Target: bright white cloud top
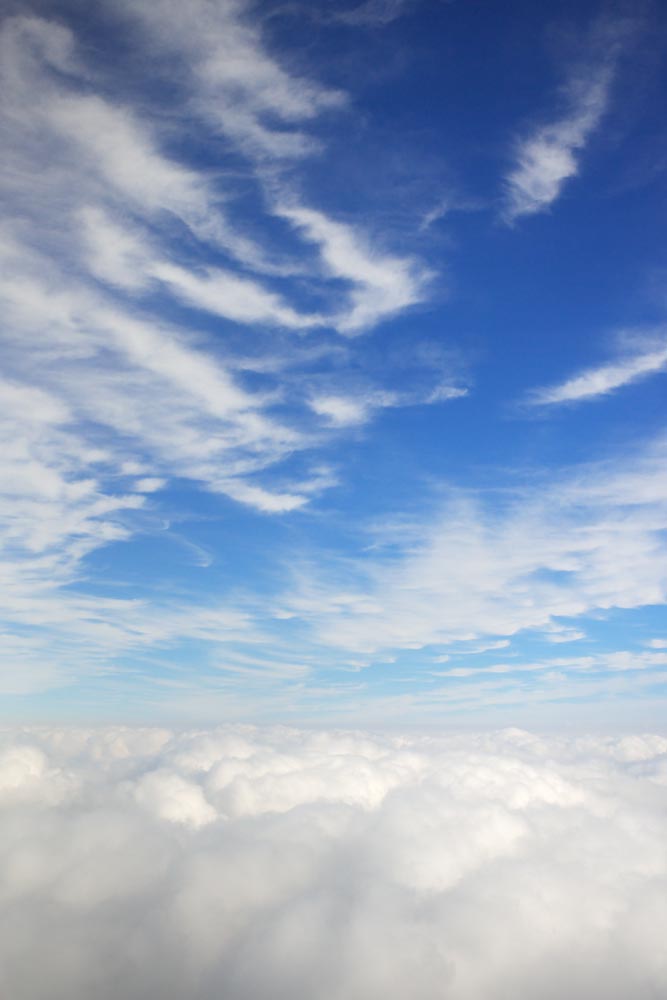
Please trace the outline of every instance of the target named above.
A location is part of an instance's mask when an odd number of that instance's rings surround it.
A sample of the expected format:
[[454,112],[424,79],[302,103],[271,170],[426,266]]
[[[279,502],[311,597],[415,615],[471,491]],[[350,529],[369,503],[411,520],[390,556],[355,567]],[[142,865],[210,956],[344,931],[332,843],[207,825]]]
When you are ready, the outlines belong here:
[[667,739],[660,737],[544,739],[516,729],[480,736],[372,738],[361,733],[237,728],[174,734],[166,730],[118,729],[87,731],[40,729],[4,737],[0,749],[0,863],[3,867],[2,987],[7,996],[35,1000],[44,997],[141,997],[258,998],[317,995],[323,999],[371,997],[468,1000],[529,995],[576,1000],[660,996],[667,988],[663,930],[666,918],[664,819],[667,789]]

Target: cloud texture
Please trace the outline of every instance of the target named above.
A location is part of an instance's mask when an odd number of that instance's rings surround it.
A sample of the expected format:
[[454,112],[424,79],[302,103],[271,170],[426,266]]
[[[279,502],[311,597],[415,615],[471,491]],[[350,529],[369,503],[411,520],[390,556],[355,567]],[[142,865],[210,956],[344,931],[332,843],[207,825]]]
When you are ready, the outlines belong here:
[[591,25],[589,42],[583,41],[583,51],[566,72],[560,93],[565,112],[525,135],[515,148],[515,163],[506,179],[505,220],[510,223],[521,217],[547,211],[558,198],[566,182],[579,174],[581,156],[608,109],[611,93],[621,54],[637,30],[638,24],[629,19],[610,20],[603,18]]
[[660,372],[664,372],[667,367],[667,349],[664,345],[664,335],[660,344],[659,340],[644,352],[625,356],[596,368],[590,368],[572,377],[560,384],[535,391],[529,399],[534,405],[546,405],[581,402],[606,396],[617,390]]
[[0,990],[13,1000],[153,999],[316,997],[328,1000],[464,998],[647,998],[665,995],[667,975],[662,933],[667,916],[664,814],[667,803],[667,739],[659,736],[540,738],[515,729],[492,734],[408,737],[238,727],[176,734],[152,729],[5,731],[0,742],[0,851],[3,925],[0,937]]

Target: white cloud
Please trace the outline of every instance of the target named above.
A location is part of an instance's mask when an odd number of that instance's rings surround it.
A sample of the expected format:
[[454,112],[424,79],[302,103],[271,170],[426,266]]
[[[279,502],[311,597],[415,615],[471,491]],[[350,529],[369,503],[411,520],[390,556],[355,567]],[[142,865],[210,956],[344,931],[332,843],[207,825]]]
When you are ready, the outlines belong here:
[[140,493],[153,493],[163,488],[166,484],[166,480],[156,477],[147,477],[136,481],[133,485],[133,488]]
[[309,405],[313,412],[322,417],[333,427],[340,427],[360,425],[368,421],[376,411],[383,408],[404,405],[411,405],[415,401],[411,399],[407,400],[397,393],[375,390],[360,390],[353,396],[330,394],[315,395],[309,401]]
[[610,76],[606,67],[576,99],[575,107],[569,116],[542,128],[519,143],[516,153],[517,164],[507,177],[505,218],[510,222],[520,217],[545,211],[557,198],[565,181],[578,174],[579,166],[576,154],[584,147],[589,136],[598,124],[607,106]]
[[475,655],[490,651],[507,648],[511,645],[510,640],[504,639],[471,646],[457,651],[457,655]]
[[33,386],[0,379],[0,406],[4,413],[20,413],[23,419],[29,424],[63,424],[71,421],[71,414],[65,403],[53,395]]
[[572,68],[562,90],[566,109],[564,114],[548,124],[542,125],[518,142],[515,151],[515,164],[506,177],[504,219],[511,223],[520,217],[546,211],[559,196],[565,182],[579,173],[580,154],[607,111],[618,58],[622,46],[634,28],[629,21],[604,20],[593,25],[588,62]]
[[442,402],[454,399],[462,398],[468,395],[469,391],[467,388],[459,387],[444,383],[437,386],[427,395],[425,402],[430,404]]
[[194,606],[190,600],[153,595],[152,601],[87,595],[87,557],[110,543],[127,541],[138,532],[162,530],[151,511],[154,492],[167,486],[171,477],[181,476],[268,514],[301,508],[315,493],[330,486],[336,478],[320,469],[274,487],[265,470],[309,443],[310,437],[277,417],[266,393],[245,391],[234,374],[189,335],[127,309],[101,291],[61,277],[56,266],[7,241],[1,289],[4,306],[3,357],[11,377],[0,381],[2,460],[0,496],[0,540],[5,554],[0,575],[3,621],[14,623],[4,639],[0,665],[0,689],[5,693],[24,693],[66,684],[100,670],[122,651],[198,637],[206,642],[253,641],[255,625],[232,626],[212,608]]
[[[10,378],[33,396],[33,420],[48,395],[69,416],[83,456],[104,452],[108,472],[136,461],[146,481],[181,475],[268,513],[298,509],[335,477],[305,475],[300,486],[286,481],[277,490],[267,481],[266,470],[315,440],[305,428],[310,389],[299,384],[301,413],[280,420],[273,405],[286,395],[280,368],[268,371],[266,391],[247,392],[233,373],[233,359],[222,365],[214,338],[164,322],[160,294],[236,323],[305,330],[329,322],[317,312],[303,314],[288,301],[292,289],[270,287],[265,276],[291,272],[270,262],[275,255],[230,226],[224,212],[232,199],[209,174],[169,155],[168,146],[184,138],[182,120],[154,114],[149,100],[115,99],[113,83],[84,65],[72,30],[43,17],[6,17],[2,27],[3,126],[7,150],[0,185],[17,209],[12,228],[3,234],[4,276],[1,287]],[[257,28],[247,21],[243,3],[199,4],[197,17],[166,3],[130,5],[122,15],[143,22],[150,36],[145,50],[158,73],[162,50],[179,54],[190,68],[190,82],[207,114],[223,114],[223,130],[234,132],[241,114],[248,139],[254,128],[262,128],[268,143],[290,139],[284,130],[342,102],[341,95],[287,72],[268,54]],[[309,218],[326,229],[325,242],[351,245],[358,293],[390,283],[404,290],[362,319],[365,325],[413,301],[414,280],[402,274],[417,267],[397,258],[364,256],[352,227],[338,227],[314,211]],[[231,257],[231,266],[208,264],[211,240]],[[86,445],[91,422],[104,429],[104,447]],[[319,293],[329,298],[330,271],[317,279]],[[347,271],[340,262],[333,269],[334,280]],[[191,231],[184,242],[181,223]],[[284,379],[291,392],[295,379]],[[352,313],[359,304],[354,291]]]
[[[389,531],[388,555],[374,545],[367,553],[341,562],[340,575],[331,559],[327,573],[307,567],[292,567],[295,583],[282,605],[311,623],[319,642],[361,653],[440,646],[482,637],[503,638],[525,629],[549,629],[556,618],[578,619],[603,609],[632,608],[663,603],[667,597],[667,567],[663,534],[667,526],[667,486],[664,474],[665,444],[660,440],[635,457],[552,473],[548,484],[539,480],[504,497],[500,508],[483,496],[454,491],[438,516],[425,516],[416,524]],[[312,567],[319,559],[311,553]]]
[[176,734],[152,729],[63,730],[47,727],[2,733],[0,772],[2,903],[6,926],[0,944],[4,988],[9,996],[86,998],[217,997],[319,996],[322,1000],[446,996],[456,1000],[481,1000],[490,996],[610,997],[661,995],[667,987],[663,950],[665,856],[663,822],[667,745],[663,736],[544,738],[516,729],[483,735],[377,737],[360,733],[255,729],[246,726]]
[[285,204],[276,207],[275,214],[286,219],[309,240],[319,246],[323,266],[331,277],[342,279],[352,285],[348,306],[329,320],[341,333],[355,335],[385,319],[423,300],[427,283],[431,275],[413,259],[381,253],[373,248],[360,232],[352,226],[335,221],[322,213],[299,205]]
[[469,390],[443,384],[430,391],[393,391],[374,389],[365,386],[351,385],[346,393],[321,391],[311,396],[307,403],[312,411],[326,420],[330,427],[349,427],[361,425],[371,420],[378,411],[387,408],[435,404],[465,397]]
[[342,426],[360,424],[366,421],[368,417],[368,406],[362,401],[357,399],[338,396],[326,395],[313,398],[310,402],[311,409],[318,415],[324,417],[335,426]]
[[167,52],[183,59],[183,70],[193,92],[192,106],[204,120],[228,136],[246,152],[255,157],[289,158],[307,155],[318,148],[317,141],[297,128],[323,112],[340,108],[347,100],[341,91],[324,87],[303,76],[292,75],[269,53],[256,18],[251,17],[251,6],[244,0],[193,0],[186,10],[172,0],[124,0],[123,5],[128,15],[144,26],[149,50]]
[[86,96],[78,95],[56,96],[47,105],[45,121],[68,141],[76,144],[92,169],[99,170],[102,178],[120,194],[149,209],[172,209],[187,220],[204,213],[207,204],[205,187],[197,174],[170,161],[159,153],[150,138],[150,130],[130,110],[115,106],[96,95]]
[[147,268],[154,253],[147,240],[126,221],[124,225],[117,224],[100,206],[88,206],[81,209],[79,216],[82,229],[83,253],[86,267],[93,276],[106,283],[129,291],[145,289],[147,282]]
[[530,662],[511,660],[499,663],[470,667],[453,667],[446,670],[435,672],[437,676],[462,678],[476,676],[532,672],[565,670],[569,673],[599,673],[650,670],[667,665],[667,654],[660,652],[640,652],[619,650],[614,652],[563,658],[552,658]]
[[266,290],[256,282],[219,269],[209,269],[202,275],[168,263],[154,262],[149,269],[153,276],[167,285],[177,297],[194,307],[244,323],[262,323],[300,329],[324,325],[323,317],[302,315],[285,304],[279,296]]
[[[0,540],[3,550],[0,613],[5,624],[0,655],[0,691],[20,694],[70,683],[74,677],[93,674],[124,650],[175,641],[186,636],[207,641],[252,641],[256,627],[250,618],[215,600],[201,604],[154,595],[153,601],[86,593],[86,557],[110,543],[126,541],[151,522],[146,495],[165,487],[163,476],[133,477],[145,470],[141,462],[127,460],[128,442],[134,436],[138,453],[164,469],[210,478],[210,486],[268,511],[289,509],[305,502],[305,496],[255,488],[238,481],[221,457],[245,444],[251,449],[254,432],[271,437],[274,430],[255,413],[240,440],[223,447],[209,442],[218,421],[230,431],[238,404],[245,420],[245,396],[218,379],[210,364],[200,373],[197,358],[179,345],[170,359],[168,341],[159,337],[154,355],[147,347],[142,363],[149,368],[140,379],[121,364],[108,365],[103,377],[94,366],[80,379],[77,360],[54,363],[48,342],[42,370],[68,398],[67,406],[53,390],[39,389],[16,380],[0,380],[1,419]],[[81,428],[82,415],[98,422],[97,445],[93,448]],[[107,354],[113,341],[113,326],[98,326]],[[114,437],[101,432],[102,426],[125,435],[125,447],[121,452]],[[133,326],[132,350],[142,352],[142,329]],[[87,309],[88,331],[102,314]],[[12,340],[6,344],[7,363],[14,361]],[[170,386],[157,387],[154,379],[169,378]],[[25,325],[23,347],[34,331]]]
[[254,507],[259,510],[268,513],[279,513],[298,509],[308,502],[307,495],[296,493],[282,493],[268,490],[256,485],[240,480],[228,480],[221,478],[217,484],[221,491],[226,493],[231,498]]
[[586,370],[558,385],[536,390],[529,396],[529,401],[536,405],[551,405],[576,402],[593,399],[611,394],[615,390],[643,379],[651,375],[667,370],[667,346],[656,345],[651,349],[635,355],[630,355],[608,364]]
[[[68,393],[69,405],[124,434],[137,435],[143,448],[162,450],[191,463],[191,475],[198,463],[202,479],[216,474],[206,470],[206,460],[225,450],[266,446],[292,449],[300,444],[300,433],[260,413],[265,404],[262,395],[247,393],[215,358],[194,346],[178,331],[123,310],[101,295],[73,285],[58,292],[48,280],[49,269],[45,266],[42,279],[14,281],[10,271],[2,289],[13,334],[9,339],[15,365],[34,371],[33,362],[41,355],[49,360],[46,377],[58,371],[57,382]],[[49,338],[44,338],[43,318],[50,314]],[[205,421],[219,421],[217,437],[211,437],[211,424]],[[97,363],[101,354],[108,360],[104,367]],[[87,369],[88,378],[81,378],[81,366]],[[116,359],[108,358],[110,350]]]
[[574,628],[553,623],[544,629],[544,636],[548,642],[555,644],[574,642],[586,638],[586,632],[580,629]]

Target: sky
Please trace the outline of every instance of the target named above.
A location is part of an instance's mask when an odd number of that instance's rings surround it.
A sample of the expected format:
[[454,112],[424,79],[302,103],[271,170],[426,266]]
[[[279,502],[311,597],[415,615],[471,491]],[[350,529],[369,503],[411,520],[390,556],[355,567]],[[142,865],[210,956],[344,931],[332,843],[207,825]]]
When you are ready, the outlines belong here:
[[0,44],[2,370],[0,374],[0,530],[2,586],[0,684],[5,722],[246,723],[354,726],[664,728],[667,672],[667,257],[664,240],[667,177],[665,11],[658,3],[394,0],[250,3],[245,0],[38,0],[3,4]]
[[449,0],[5,0],[0,17],[0,594],[0,994],[14,1000],[265,1000],[489,1000],[624,1000],[666,997],[667,625],[667,187],[667,12],[661,3]]

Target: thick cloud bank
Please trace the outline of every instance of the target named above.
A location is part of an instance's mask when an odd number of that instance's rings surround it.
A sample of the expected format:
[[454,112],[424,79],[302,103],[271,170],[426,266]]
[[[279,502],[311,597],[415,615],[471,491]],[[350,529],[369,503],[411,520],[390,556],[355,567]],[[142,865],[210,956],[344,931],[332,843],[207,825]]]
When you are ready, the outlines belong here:
[[512,729],[484,736],[404,737],[236,727],[176,734],[161,730],[25,730],[0,733],[0,894],[0,994],[8,1000],[219,1000],[432,1000],[470,1000],[655,998],[667,996],[667,959],[663,940],[667,923],[667,739],[659,736],[549,740]]

